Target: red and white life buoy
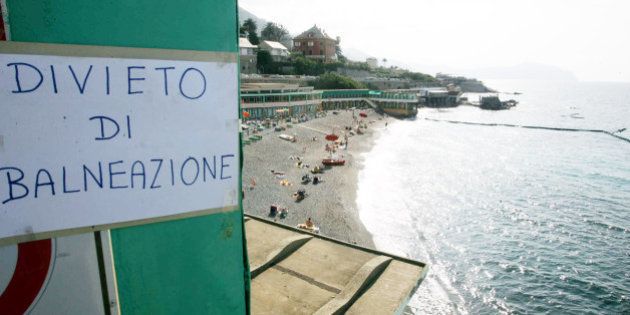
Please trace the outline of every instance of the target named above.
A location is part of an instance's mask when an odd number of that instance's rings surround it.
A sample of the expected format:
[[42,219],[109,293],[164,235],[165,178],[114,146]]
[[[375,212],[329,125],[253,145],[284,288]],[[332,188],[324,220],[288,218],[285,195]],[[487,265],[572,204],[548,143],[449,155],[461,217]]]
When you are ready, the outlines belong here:
[[53,248],[54,244],[51,239],[29,242],[10,246],[0,247],[0,259],[2,262],[0,265],[0,314],[15,315],[23,314],[36,302],[43,292],[51,273],[54,260],[53,258],[54,252]]

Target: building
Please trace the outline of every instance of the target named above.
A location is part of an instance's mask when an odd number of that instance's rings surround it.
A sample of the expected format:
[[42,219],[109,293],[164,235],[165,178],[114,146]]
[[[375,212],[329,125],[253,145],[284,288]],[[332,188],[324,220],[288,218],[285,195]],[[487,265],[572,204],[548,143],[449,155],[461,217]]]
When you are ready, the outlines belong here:
[[257,61],[256,50],[257,46],[250,43],[250,41],[246,38],[243,37],[239,38],[240,60],[241,73],[249,74],[253,73],[257,73]]
[[286,61],[289,56],[289,50],[282,44],[278,42],[272,41],[268,41],[264,40],[259,44],[259,48],[262,50],[268,51],[272,57],[273,60],[277,62],[280,61]]
[[334,110],[354,108],[371,108],[398,117],[412,117],[416,115],[419,101],[417,89],[395,90],[376,90],[360,89],[338,90],[316,90],[311,86],[301,87],[296,84],[278,83],[241,83],[241,109],[248,114],[246,119],[256,120],[293,117],[298,118],[305,116],[312,117],[322,110]]
[[415,117],[417,114],[417,108],[419,101],[417,89],[376,90],[360,89],[351,89],[349,90],[324,90],[322,96],[322,107],[326,110],[335,110],[353,108],[365,108],[369,107],[392,116],[403,118],[410,117]]
[[370,58],[366,58],[366,62],[368,66],[370,69],[374,69],[378,67],[378,60],[377,58],[369,57]]
[[314,89],[313,87],[300,87],[296,84],[272,83],[241,83],[241,109],[248,114],[248,118],[258,120],[268,118],[293,117],[299,117],[303,115],[310,116],[314,116],[317,112],[322,110],[322,95],[323,91]]
[[321,29],[314,25],[314,26],[293,39],[293,51],[301,54],[308,58],[327,63],[337,61],[336,45],[339,45],[340,38],[334,39],[330,37]]
[[421,88],[419,92],[421,104],[427,107],[453,107],[458,105],[459,101],[460,92],[456,90],[450,90],[444,87],[436,87],[432,88]]

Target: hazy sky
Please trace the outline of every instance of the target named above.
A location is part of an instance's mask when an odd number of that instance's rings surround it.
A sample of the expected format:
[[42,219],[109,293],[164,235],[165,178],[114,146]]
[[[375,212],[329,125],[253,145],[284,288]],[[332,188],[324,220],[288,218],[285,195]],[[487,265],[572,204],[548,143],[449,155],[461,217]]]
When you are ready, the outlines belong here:
[[283,24],[294,36],[315,24],[324,28],[331,37],[340,36],[342,50],[356,49],[381,59],[398,60],[414,66],[418,70],[430,70],[443,68],[447,71],[453,71],[496,66],[511,66],[526,62],[549,64],[571,71],[582,81],[630,81],[630,0],[390,0],[386,1],[330,0],[240,0],[239,5],[261,18]]

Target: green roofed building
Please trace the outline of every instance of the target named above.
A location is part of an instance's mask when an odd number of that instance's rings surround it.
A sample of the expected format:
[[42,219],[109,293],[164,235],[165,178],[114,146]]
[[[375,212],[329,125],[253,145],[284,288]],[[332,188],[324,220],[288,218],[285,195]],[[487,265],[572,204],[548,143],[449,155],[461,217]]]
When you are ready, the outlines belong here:
[[295,84],[273,83],[243,83],[241,86],[241,107],[245,114],[244,118],[257,120],[269,118],[292,117],[299,117],[303,115],[312,116],[322,109],[322,90],[313,90],[313,87],[301,87]]

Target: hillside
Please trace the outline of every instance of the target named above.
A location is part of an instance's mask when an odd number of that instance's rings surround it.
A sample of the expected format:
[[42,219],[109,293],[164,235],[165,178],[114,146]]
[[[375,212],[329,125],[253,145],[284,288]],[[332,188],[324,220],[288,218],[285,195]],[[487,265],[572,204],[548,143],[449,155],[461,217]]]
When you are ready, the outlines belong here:
[[244,21],[251,18],[251,19],[255,21],[258,27],[258,33],[269,21],[266,20],[258,17],[252,13],[243,8],[239,6],[238,8],[239,24],[243,24]]

